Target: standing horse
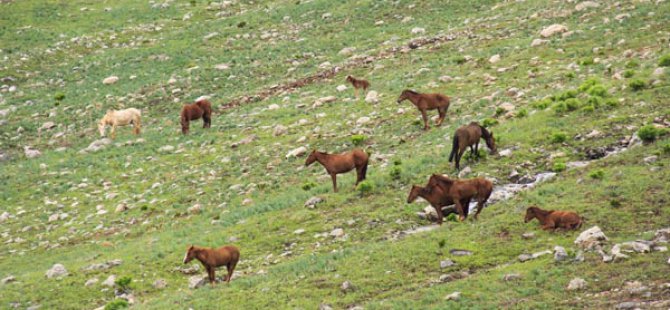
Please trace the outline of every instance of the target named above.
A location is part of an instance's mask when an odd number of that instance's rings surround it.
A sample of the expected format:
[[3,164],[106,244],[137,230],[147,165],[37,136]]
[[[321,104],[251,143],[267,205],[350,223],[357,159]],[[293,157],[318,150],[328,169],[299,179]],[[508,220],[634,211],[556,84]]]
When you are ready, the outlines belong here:
[[357,173],[357,179],[355,186],[359,184],[361,181],[365,180],[369,157],[367,153],[360,149],[355,149],[350,152],[339,154],[329,154],[313,150],[306,160],[305,166],[308,166],[317,161],[326,169],[327,173],[331,176],[334,190],[334,192],[337,192],[337,186],[336,175],[339,174],[349,172],[355,168]]
[[[428,187],[424,187],[413,185],[408,196],[407,203],[412,203],[417,197],[421,197],[430,203],[433,208],[437,211],[438,223],[440,225],[442,225],[444,216],[442,207],[448,206],[454,204],[453,198],[447,196],[441,188],[437,187],[430,189]],[[464,199],[460,202],[466,209],[466,214],[469,208],[470,199]]]
[[478,148],[480,139],[484,138],[488,148],[490,149],[490,154],[495,154],[497,150],[495,143],[495,139],[492,132],[487,131],[485,128],[476,122],[472,122],[469,124],[458,128],[455,133],[453,139],[453,143],[451,153],[449,157],[449,162],[455,161],[455,165],[458,170],[460,170],[460,160],[467,147],[470,147],[472,158],[479,158]]
[[212,114],[211,103],[205,99],[201,99],[192,104],[187,104],[183,106],[181,113],[181,125],[183,135],[188,134],[190,121],[198,119],[202,117],[203,121],[203,128],[211,128],[211,112]]
[[354,87],[355,97],[358,98],[358,88],[362,88],[365,93],[371,84],[366,80],[361,79],[357,79],[349,75],[348,77],[347,75],[346,81],[350,83]]
[[582,223],[582,219],[575,212],[565,211],[543,210],[535,206],[528,208],[524,219],[524,223],[527,223],[535,218],[537,218],[541,225],[543,230],[553,230],[561,228],[566,230],[571,229],[577,229],[581,227]]
[[239,249],[233,246],[225,246],[217,249],[200,247],[191,245],[188,249],[184,257],[183,263],[186,264],[195,258],[200,261],[207,271],[210,282],[213,286],[215,282],[215,267],[226,266],[228,273],[224,280],[230,283],[235,267],[239,260],[240,254]]
[[413,103],[421,112],[424,123],[424,130],[428,130],[429,128],[426,112],[428,110],[438,109],[439,117],[436,122],[436,126],[440,126],[445,117],[450,104],[450,98],[444,95],[435,93],[431,94],[421,94],[411,90],[404,90],[398,98],[397,101],[399,104],[406,99]]
[[469,210],[469,206],[464,208],[463,203],[465,199],[477,199],[477,211],[474,218],[477,219],[485,204],[493,190],[493,186],[492,182],[483,178],[477,178],[466,180],[451,179],[445,176],[437,174],[433,174],[430,178],[427,187],[431,188],[438,187],[444,191],[445,195],[453,200],[459,215],[459,220],[462,221],[466,219],[468,214],[463,211]]
[[111,138],[114,139],[116,136],[116,126],[124,126],[130,124],[134,124],[134,132],[136,135],[140,135],[141,121],[141,111],[132,107],[127,109],[117,111],[113,110],[108,110],[99,122],[98,125],[98,129],[101,137],[105,137],[105,129],[107,125],[113,126],[110,133]]

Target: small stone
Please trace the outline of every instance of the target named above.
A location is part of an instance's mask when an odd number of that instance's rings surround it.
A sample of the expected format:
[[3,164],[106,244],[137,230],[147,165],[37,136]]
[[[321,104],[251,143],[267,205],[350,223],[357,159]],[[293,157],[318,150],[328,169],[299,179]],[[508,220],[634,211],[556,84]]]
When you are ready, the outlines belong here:
[[665,68],[661,67],[657,68],[653,71],[652,76],[657,77],[658,77],[662,76],[665,72]]
[[658,157],[659,156],[653,155],[651,156],[645,157],[643,160],[644,162],[648,164],[655,163],[657,161]]
[[303,228],[299,229],[298,229],[293,232],[294,234],[299,235],[304,233],[305,231],[305,229],[301,229]]
[[307,148],[303,146],[302,146],[290,151],[286,156],[285,155],[286,159],[293,157],[299,157],[307,153]]
[[61,264],[54,264],[51,269],[48,270],[45,275],[48,278],[60,277],[69,275],[68,274],[68,272],[65,267]]
[[367,123],[371,120],[370,117],[362,116],[364,117],[360,117],[356,122],[356,124],[360,126],[361,125],[363,125]]
[[345,85],[338,85],[336,88],[336,89],[338,92],[342,92],[347,90],[347,86]]
[[499,156],[504,157],[510,157],[512,154],[512,150],[510,149],[505,149],[498,152],[498,154]]
[[204,286],[208,281],[207,277],[206,276],[202,276],[198,275],[197,276],[193,276],[189,277],[189,281],[188,279],[190,289],[195,289]]
[[276,125],[273,131],[273,136],[275,136],[275,137],[284,135],[288,133],[288,129],[286,126],[280,125]]
[[601,246],[604,242],[609,240],[598,226],[594,226],[582,232],[573,243],[577,245],[581,248],[585,250],[589,250]]
[[315,196],[307,200],[304,205],[306,207],[313,208],[318,204],[324,201],[323,200],[323,199],[319,197]]
[[101,283],[101,285],[109,287],[113,287],[115,286],[116,276],[114,275],[110,275],[106,280]]
[[532,255],[528,254],[522,254],[518,256],[518,258],[520,262],[524,262],[532,259],[533,258]]
[[111,76],[104,79],[103,79],[102,83],[106,85],[110,85],[115,83],[118,82],[119,78],[116,76]]
[[453,81],[453,78],[450,76],[445,76],[447,75],[443,76],[442,76],[438,78],[439,81],[445,83],[447,83]]
[[458,173],[458,176],[459,178],[463,178],[472,172],[471,168],[468,166],[464,168]]
[[268,106],[268,110],[277,110],[281,107],[277,104],[272,104]]
[[153,283],[153,287],[157,289],[163,289],[167,287],[167,281],[163,279],[158,279]]
[[568,29],[566,26],[559,24],[553,24],[543,29],[540,33],[541,37],[547,38],[553,36],[557,34],[563,33],[568,31]]
[[535,47],[540,46],[549,42],[549,40],[546,40],[537,38],[532,41],[530,46],[533,47]]
[[580,278],[573,278],[569,283],[567,287],[567,290],[572,291],[577,290],[581,290],[585,288],[587,284],[587,283],[584,279]]
[[344,236],[344,230],[341,228],[337,228],[333,230],[328,234],[332,237],[337,238]]
[[555,246],[554,251],[554,260],[558,262],[566,260],[568,257],[568,255],[566,251],[563,247],[559,246]]
[[321,310],[333,310],[332,306],[328,304],[320,304],[318,309]]
[[414,34],[421,34],[425,33],[425,29],[420,27],[416,27],[412,29],[411,28],[411,33]]
[[341,287],[341,291],[345,293],[355,290],[353,285],[350,281],[346,281],[342,283]]
[[462,292],[453,292],[445,297],[444,299],[447,300],[455,301],[460,299],[461,293]]
[[16,280],[16,278],[15,277],[10,275],[6,277],[1,280],[0,279],[0,283],[5,284],[12,283],[10,282],[15,282]]
[[628,301],[626,302],[622,302],[618,304],[617,303],[616,309],[636,309],[640,306],[640,302]]
[[157,150],[160,152],[166,153],[171,152],[175,150],[175,147],[171,145],[165,145],[161,147]]
[[456,265],[452,260],[448,259],[440,262],[440,268],[442,268],[442,269],[450,267]]
[[467,250],[457,249],[452,249],[449,251],[451,255],[458,256],[468,256],[472,255],[472,252]]
[[512,274],[507,274],[503,276],[503,281],[508,281],[506,282],[518,280],[522,278],[522,277],[520,274],[516,273],[510,273]]
[[124,211],[128,210],[128,208],[126,204],[122,203],[118,205],[117,206],[115,210],[116,213],[124,212]]
[[368,103],[375,104],[379,102],[378,95],[378,94],[376,91],[372,90],[366,94],[365,102]]
[[202,207],[201,204],[196,204],[191,207],[188,208],[188,212],[192,214],[196,214],[201,212],[202,211]]
[[494,64],[500,61],[501,60],[501,56],[498,54],[496,54],[494,55],[489,58],[489,62],[493,64]]
[[97,278],[93,278],[91,279],[90,279],[85,282],[85,286],[88,287],[92,286],[99,282],[99,279]]
[[575,10],[577,11],[581,11],[586,10],[590,8],[597,8],[601,5],[599,3],[592,1],[585,1],[579,3],[575,6]]

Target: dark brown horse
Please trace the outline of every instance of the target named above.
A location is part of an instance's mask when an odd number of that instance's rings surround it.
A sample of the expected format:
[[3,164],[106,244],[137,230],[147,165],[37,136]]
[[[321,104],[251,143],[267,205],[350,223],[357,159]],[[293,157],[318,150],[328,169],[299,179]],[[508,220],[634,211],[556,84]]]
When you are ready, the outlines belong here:
[[581,228],[582,220],[575,212],[565,211],[543,210],[535,206],[528,208],[523,222],[527,223],[535,218],[537,218],[541,225],[543,230],[554,230],[559,228],[568,230]]
[[200,247],[191,245],[186,252],[183,262],[185,265],[195,258],[200,261],[207,271],[210,282],[213,286],[215,282],[215,271],[216,267],[225,266],[227,267],[228,274],[224,279],[224,281],[230,282],[235,268],[240,256],[239,248],[232,246],[225,246],[217,249]]
[[308,166],[317,161],[324,167],[332,179],[334,191],[337,192],[337,186],[336,175],[339,174],[349,172],[355,168],[357,173],[357,179],[355,186],[366,178],[366,174],[369,156],[366,152],[360,149],[355,149],[350,152],[339,154],[329,154],[313,150],[306,160],[305,166]]
[[[421,197],[430,203],[433,208],[437,211],[438,223],[441,225],[443,222],[443,218],[444,214],[442,208],[446,206],[453,205],[454,203],[453,199],[445,194],[441,188],[437,187],[430,189],[428,187],[424,187],[413,185],[408,196],[407,203],[412,203],[417,197]],[[469,212],[469,207],[470,199],[464,199],[461,203],[466,209],[465,213]]]
[[446,196],[451,198],[454,202],[459,215],[459,220],[462,221],[466,219],[468,214],[464,212],[469,210],[463,206],[463,201],[467,200],[476,199],[477,201],[477,211],[474,218],[477,219],[485,204],[493,190],[493,186],[492,182],[483,178],[477,178],[465,180],[451,179],[445,176],[437,174],[433,174],[430,178],[427,187],[432,188],[438,187],[443,190]]
[[487,131],[485,128],[476,122],[472,122],[469,124],[458,128],[455,133],[453,139],[453,143],[451,153],[449,157],[449,162],[455,161],[455,165],[458,170],[460,170],[460,160],[466,150],[467,147],[470,147],[472,158],[479,158],[478,148],[480,139],[484,138],[488,148],[490,149],[490,154],[495,154],[497,150],[495,143],[495,139],[492,132]]
[[357,79],[349,75],[346,79],[347,82],[351,83],[354,88],[355,93],[355,97],[358,98],[358,88],[362,88],[365,93],[371,84],[366,80],[361,79]]
[[192,104],[187,104],[183,106],[181,113],[181,125],[183,134],[188,134],[190,121],[195,120],[202,118],[203,120],[203,128],[211,128],[211,112],[212,114],[211,104],[208,100],[204,99],[199,100]]
[[436,122],[436,126],[440,126],[445,117],[450,104],[450,98],[444,95],[435,93],[431,94],[421,94],[411,90],[404,90],[398,98],[396,102],[400,103],[406,99],[413,103],[420,111],[422,115],[424,123],[424,130],[428,130],[429,128],[426,112],[428,110],[438,109],[439,117]]

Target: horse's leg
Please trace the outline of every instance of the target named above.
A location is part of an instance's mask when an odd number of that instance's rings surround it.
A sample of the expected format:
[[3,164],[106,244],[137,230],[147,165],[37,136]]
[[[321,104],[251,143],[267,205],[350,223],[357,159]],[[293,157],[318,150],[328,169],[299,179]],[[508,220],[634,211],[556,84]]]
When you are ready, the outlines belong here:
[[477,211],[475,215],[475,219],[477,220],[479,215],[483,208],[485,203],[486,199],[483,198],[485,197],[478,197]]
[[206,113],[204,114],[203,115],[203,128],[210,128],[211,126],[211,115],[207,115]]
[[478,160],[480,158],[479,151],[478,146],[479,148],[479,139],[475,144],[475,149],[474,147],[475,153],[475,155]]
[[115,130],[116,132],[116,123],[114,123],[113,122],[112,127],[110,134],[110,137],[113,139],[115,139],[116,135]]
[[446,115],[446,109],[442,108],[438,108],[439,117],[436,124],[437,126],[441,126]]
[[358,88],[354,86],[352,87],[354,87],[355,97],[357,100],[358,98]]
[[336,175],[335,173],[331,173],[331,177],[333,185],[334,191],[335,192],[337,192],[337,186]]
[[466,198],[461,200],[461,204],[463,205],[464,209],[464,216],[466,220],[469,214],[469,210],[470,198]]
[[426,130],[430,129],[429,124],[428,126],[428,121],[426,111],[425,109],[420,109],[424,123],[424,130]]
[[227,282],[230,283],[234,270],[236,266],[237,262],[230,262],[227,267],[228,273],[227,278]]
[[442,225],[443,221],[442,207],[438,205],[436,208],[434,205],[435,211],[436,209],[438,219],[437,220],[439,225]]
[[141,119],[138,117],[133,121],[135,126],[134,129],[134,133],[137,135],[141,134],[140,133],[141,123]]
[[459,214],[459,221],[464,221],[465,219],[463,206],[462,205],[460,199],[456,198],[454,200],[457,211]]
[[357,178],[356,182],[354,186],[354,189],[362,180],[362,172],[363,166],[357,166],[356,169]]
[[208,266],[207,265],[207,269],[209,280],[210,280],[210,284],[213,285],[215,284],[215,272],[214,267]]
[[456,167],[460,172],[460,162],[461,158],[465,152],[467,150],[464,148],[462,149],[461,150],[459,146],[459,152],[456,159]]
[[470,161],[473,161],[475,157],[475,150],[474,145],[470,145],[469,147],[471,152]]

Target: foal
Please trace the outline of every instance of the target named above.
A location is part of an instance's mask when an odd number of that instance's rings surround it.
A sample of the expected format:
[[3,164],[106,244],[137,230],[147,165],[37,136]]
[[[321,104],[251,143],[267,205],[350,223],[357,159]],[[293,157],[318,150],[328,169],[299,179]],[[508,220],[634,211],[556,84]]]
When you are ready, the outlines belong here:
[[358,98],[358,88],[362,88],[365,93],[371,84],[366,80],[361,79],[357,79],[349,75],[348,77],[347,75],[346,81],[350,83],[354,87],[355,97]]
[[141,121],[141,111],[137,109],[133,108],[129,108],[122,110],[108,110],[98,124],[98,129],[101,137],[104,137],[105,133],[105,129],[107,125],[113,126],[110,133],[111,138],[114,139],[116,136],[116,126],[124,126],[130,124],[134,125],[134,132],[136,135],[140,135]]
[[233,246],[225,246],[217,249],[200,247],[191,245],[186,252],[183,262],[185,265],[195,258],[200,261],[207,271],[210,282],[213,286],[215,282],[215,268],[226,265],[228,273],[224,278],[224,281],[230,282],[233,273],[237,263],[238,263],[240,255],[239,249]]
[[398,98],[397,101],[399,104],[406,99],[413,103],[421,112],[424,123],[424,130],[428,130],[429,128],[426,112],[428,110],[438,109],[439,117],[436,122],[436,126],[440,126],[445,117],[450,104],[450,98],[444,95],[435,93],[431,94],[421,94],[411,90],[404,90]]
[[454,134],[452,148],[449,159],[449,163],[455,160],[455,165],[458,170],[460,170],[460,160],[468,147],[470,147],[471,153],[473,158],[479,158],[478,148],[480,139],[484,138],[488,148],[490,149],[490,154],[495,154],[497,150],[495,143],[495,139],[492,132],[487,131],[485,128],[476,122],[471,122],[470,124],[459,127]]
[[337,192],[337,186],[336,175],[339,174],[349,172],[355,168],[357,173],[357,179],[355,186],[366,178],[366,174],[369,156],[366,152],[360,149],[355,149],[350,152],[339,154],[329,154],[313,150],[306,160],[305,166],[308,166],[317,161],[326,169],[327,173],[331,176],[334,190],[334,192]]
[[[413,185],[408,196],[407,203],[412,203],[417,197],[421,197],[428,201],[431,205],[437,212],[438,224],[442,225],[444,213],[443,215],[442,207],[448,206],[454,204],[453,198],[447,196],[441,188],[437,187],[430,189],[428,187],[424,187]],[[467,213],[469,208],[470,198],[461,200],[461,204],[465,206],[466,209],[465,213]]]
[[459,221],[464,221],[467,217],[468,206],[464,208],[463,203],[466,200],[477,199],[477,211],[474,218],[477,219],[485,204],[493,190],[493,183],[490,181],[483,178],[478,178],[463,180],[451,179],[445,176],[437,174],[433,174],[430,178],[427,187],[432,188],[438,187],[444,191],[445,195],[453,200],[459,215]]
[[181,113],[181,125],[183,135],[188,134],[189,130],[189,124],[191,120],[196,120],[202,117],[203,121],[203,128],[211,128],[211,112],[212,114],[211,104],[207,99],[203,99],[191,104],[187,104],[183,106]]
[[524,223],[527,223],[535,218],[537,218],[541,225],[543,230],[553,230],[561,228],[567,230],[580,228],[582,224],[582,220],[575,212],[565,211],[543,210],[535,206],[527,208]]

